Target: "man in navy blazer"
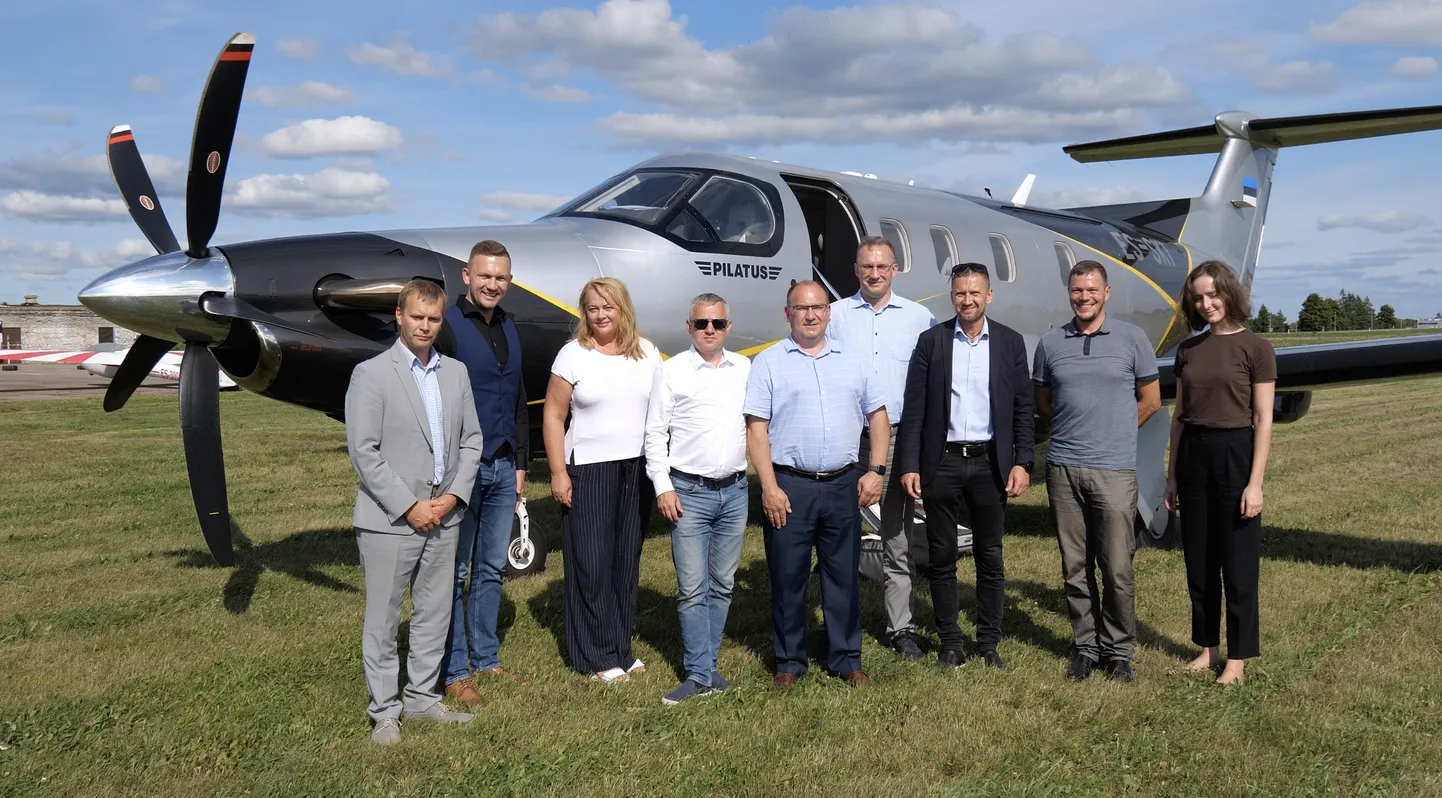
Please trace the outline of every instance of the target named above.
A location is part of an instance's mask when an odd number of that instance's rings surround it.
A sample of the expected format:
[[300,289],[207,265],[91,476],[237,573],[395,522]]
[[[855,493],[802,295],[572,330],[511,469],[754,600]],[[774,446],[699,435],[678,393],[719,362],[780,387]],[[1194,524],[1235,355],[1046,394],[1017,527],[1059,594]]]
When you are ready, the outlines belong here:
[[951,271],[951,299],[958,315],[921,333],[909,365],[895,459],[905,491],[924,502],[930,567],[930,586],[942,648],[938,662],[945,667],[964,663],[964,636],[958,625],[957,526],[963,502],[970,514],[977,587],[977,644],[987,665],[1003,670],[1006,666],[996,649],[1000,640],[1004,595],[1003,530],[1006,498],[1020,496],[1029,487],[1034,445],[1033,397],[1024,341],[1015,330],[987,319],[984,313],[992,298],[989,273],[983,264],[961,263]]

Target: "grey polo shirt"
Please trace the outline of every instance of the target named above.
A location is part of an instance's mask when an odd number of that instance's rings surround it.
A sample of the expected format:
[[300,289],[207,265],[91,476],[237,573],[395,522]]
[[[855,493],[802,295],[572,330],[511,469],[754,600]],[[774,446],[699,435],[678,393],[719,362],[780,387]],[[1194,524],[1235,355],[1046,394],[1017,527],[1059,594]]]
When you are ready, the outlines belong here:
[[1033,378],[1037,384],[1051,388],[1053,422],[1047,461],[1053,464],[1107,470],[1135,470],[1137,433],[1136,388],[1159,377],[1155,354],[1145,333],[1137,326],[1108,318],[1097,332],[1085,336],[1077,331],[1074,319],[1062,327],[1051,330],[1039,341],[1035,352]]

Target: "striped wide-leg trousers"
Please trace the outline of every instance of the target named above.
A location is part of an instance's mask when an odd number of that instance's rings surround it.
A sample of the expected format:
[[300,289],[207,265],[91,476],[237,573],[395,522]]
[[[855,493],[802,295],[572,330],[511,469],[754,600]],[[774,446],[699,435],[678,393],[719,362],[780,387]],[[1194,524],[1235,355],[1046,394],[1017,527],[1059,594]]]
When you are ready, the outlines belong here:
[[628,669],[633,662],[632,635],[636,610],[640,556],[644,533],[650,519],[653,498],[650,483],[645,475],[643,457],[566,467],[572,482],[572,506],[562,511],[562,531],[564,566],[564,620],[567,652],[571,667],[581,673],[594,673],[614,668]]

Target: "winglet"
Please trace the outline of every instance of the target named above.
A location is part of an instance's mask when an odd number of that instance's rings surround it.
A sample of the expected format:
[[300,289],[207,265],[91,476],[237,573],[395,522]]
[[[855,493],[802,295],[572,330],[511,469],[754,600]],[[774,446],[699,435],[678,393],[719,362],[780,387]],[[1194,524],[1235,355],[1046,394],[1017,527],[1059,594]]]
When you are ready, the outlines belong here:
[[1020,206],[1025,206],[1027,203],[1036,178],[1036,174],[1028,174],[1015,193],[1011,201],[1013,205]]

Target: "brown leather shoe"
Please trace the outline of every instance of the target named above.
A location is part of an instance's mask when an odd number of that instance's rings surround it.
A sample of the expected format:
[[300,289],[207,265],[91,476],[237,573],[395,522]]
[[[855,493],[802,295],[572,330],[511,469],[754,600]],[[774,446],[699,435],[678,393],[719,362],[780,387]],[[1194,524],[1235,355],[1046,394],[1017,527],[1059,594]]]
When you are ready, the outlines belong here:
[[798,677],[794,674],[786,672],[780,672],[774,678],[772,688],[779,690],[794,687],[798,682]]
[[850,687],[861,687],[871,685],[872,681],[863,671],[858,669],[845,674],[842,678]]
[[465,677],[445,686],[445,695],[469,707],[484,707],[486,703],[484,698],[475,689],[471,678]]
[[503,678],[511,680],[521,684],[529,684],[531,680],[530,678],[499,665],[493,668],[475,672],[475,675],[489,679],[496,678]]

